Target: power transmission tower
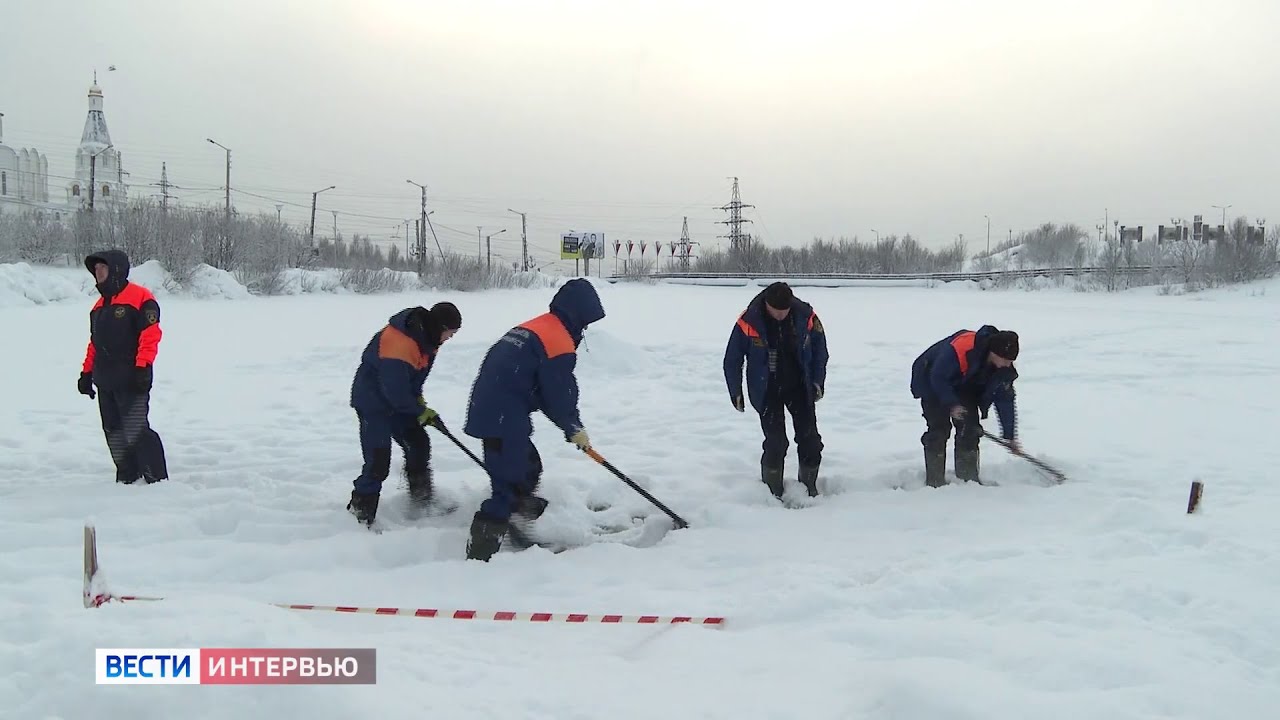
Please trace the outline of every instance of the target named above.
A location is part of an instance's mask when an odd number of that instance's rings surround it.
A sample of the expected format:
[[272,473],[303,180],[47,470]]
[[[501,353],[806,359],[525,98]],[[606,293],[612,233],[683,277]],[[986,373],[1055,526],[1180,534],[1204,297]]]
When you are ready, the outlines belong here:
[[751,236],[742,232],[742,224],[745,222],[749,223],[754,221],[742,218],[742,209],[747,208],[752,208],[756,206],[742,203],[739,192],[738,177],[733,177],[732,197],[730,203],[714,209],[725,210],[731,214],[727,221],[718,221],[719,224],[728,224],[730,233],[719,237],[729,238],[731,251],[737,251],[745,248],[751,240]]
[[683,221],[683,225],[680,239],[676,246],[675,254],[680,270],[686,272],[690,269],[690,261],[692,257],[692,246],[696,243],[692,243],[689,233],[687,219],[687,215]]
[[167,178],[167,163],[162,163],[162,176],[159,183],[154,183],[151,185],[160,187],[162,191],[162,212],[167,212],[168,201],[171,196],[169,192],[169,188],[177,188],[178,186],[170,184]]

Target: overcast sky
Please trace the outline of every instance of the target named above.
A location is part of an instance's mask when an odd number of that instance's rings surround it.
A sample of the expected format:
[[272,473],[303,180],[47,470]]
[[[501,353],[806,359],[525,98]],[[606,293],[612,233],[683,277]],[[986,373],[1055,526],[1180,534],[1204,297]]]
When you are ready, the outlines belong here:
[[494,239],[494,253],[518,259],[520,221],[507,208],[528,212],[531,250],[540,260],[554,259],[561,230],[596,230],[624,240],[676,240],[685,214],[695,240],[714,248],[735,175],[756,233],[771,245],[801,244],[815,237],[909,233],[938,246],[963,233],[972,252],[985,245],[988,214],[993,242],[1047,220],[1095,227],[1105,216],[1151,227],[1176,215],[1221,219],[1212,205],[1233,204],[1229,214],[1280,218],[1272,172],[1279,166],[1280,3],[1269,0],[1072,0],[877,0],[873,2],[718,2],[326,0],[221,0],[217,2],[9,0],[0,16],[0,101],[6,145],[38,148],[49,157],[51,193],[61,197],[82,127],[93,71],[97,68],[110,130],[137,195],[154,192],[164,161],[182,202],[222,203],[224,155],[207,137],[232,148],[232,202],[241,211],[274,211],[281,200],[287,221],[307,222],[311,190],[337,185],[320,197],[317,236],[337,226],[387,240],[418,210],[419,192],[406,178],[428,185],[432,220],[445,248],[476,250],[476,226],[508,232]]

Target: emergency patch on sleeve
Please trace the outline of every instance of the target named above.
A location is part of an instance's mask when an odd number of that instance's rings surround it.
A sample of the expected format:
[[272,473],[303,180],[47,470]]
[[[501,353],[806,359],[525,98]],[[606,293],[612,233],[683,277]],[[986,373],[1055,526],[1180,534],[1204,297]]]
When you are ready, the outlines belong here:
[[148,325],[153,325],[157,324],[159,319],[157,310],[153,309],[147,309],[145,313],[145,317]]

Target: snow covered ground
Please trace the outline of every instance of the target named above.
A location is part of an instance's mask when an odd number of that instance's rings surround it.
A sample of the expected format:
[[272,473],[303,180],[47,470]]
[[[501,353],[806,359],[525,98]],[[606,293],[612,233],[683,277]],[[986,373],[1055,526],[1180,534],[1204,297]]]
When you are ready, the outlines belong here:
[[[407,305],[453,299],[464,312],[464,329],[445,347],[425,393],[447,422],[460,429],[470,382],[484,350],[509,326],[544,310],[552,290],[451,295],[306,296],[220,301],[165,297],[152,418],[166,445],[173,481],[152,486],[116,486],[94,403],[74,392],[91,298],[0,309],[6,342],[0,441],[0,715],[16,718],[865,718],[889,720],[1270,717],[1280,702],[1280,529],[1276,431],[1280,283],[1174,297],[1143,290],[1120,294],[889,288],[805,288],[828,328],[833,361],[818,420],[827,446],[822,485],[829,494],[805,509],[783,509],[757,479],[761,435],[755,415],[734,412],[722,383],[721,356],[732,322],[757,288],[600,285],[608,317],[589,331],[580,359],[584,419],[598,450],[691,523],[648,549],[601,544],[556,555],[541,549],[499,554],[490,564],[463,561],[468,518],[487,490],[486,476],[442,435],[431,433],[438,486],[463,503],[452,517],[404,521],[398,478],[388,481],[383,514],[394,529],[378,536],[359,528],[343,508],[361,460],[347,389],[362,346],[393,312]],[[1049,488],[1032,466],[984,442],[983,472],[1002,486],[923,488],[919,409],[908,390],[909,365],[921,349],[952,330],[986,323],[1021,332],[1020,428],[1027,450],[1064,469],[1069,483]],[[119,687],[94,685],[95,647],[375,647],[379,683],[363,687]],[[528,624],[291,612],[269,602],[598,613],[724,615],[724,628]],[[539,418],[535,437],[547,467],[548,525],[571,528],[590,499],[613,500],[621,511],[653,509]],[[116,593],[165,596],[164,602],[81,606],[80,527],[95,522],[105,575]],[[1206,482],[1202,514],[1184,514],[1191,480]],[[788,493],[796,493],[794,446],[788,460]]]

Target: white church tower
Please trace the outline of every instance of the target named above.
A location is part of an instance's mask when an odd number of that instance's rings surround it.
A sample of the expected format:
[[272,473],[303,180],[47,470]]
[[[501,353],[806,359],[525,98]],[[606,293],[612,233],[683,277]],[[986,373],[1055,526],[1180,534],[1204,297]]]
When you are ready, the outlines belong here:
[[97,85],[95,72],[94,83],[88,93],[88,111],[80,144],[76,153],[75,179],[67,184],[67,204],[74,208],[89,208],[91,187],[94,208],[110,207],[127,202],[127,190],[119,152],[112,145],[103,110],[104,101],[101,88]]

